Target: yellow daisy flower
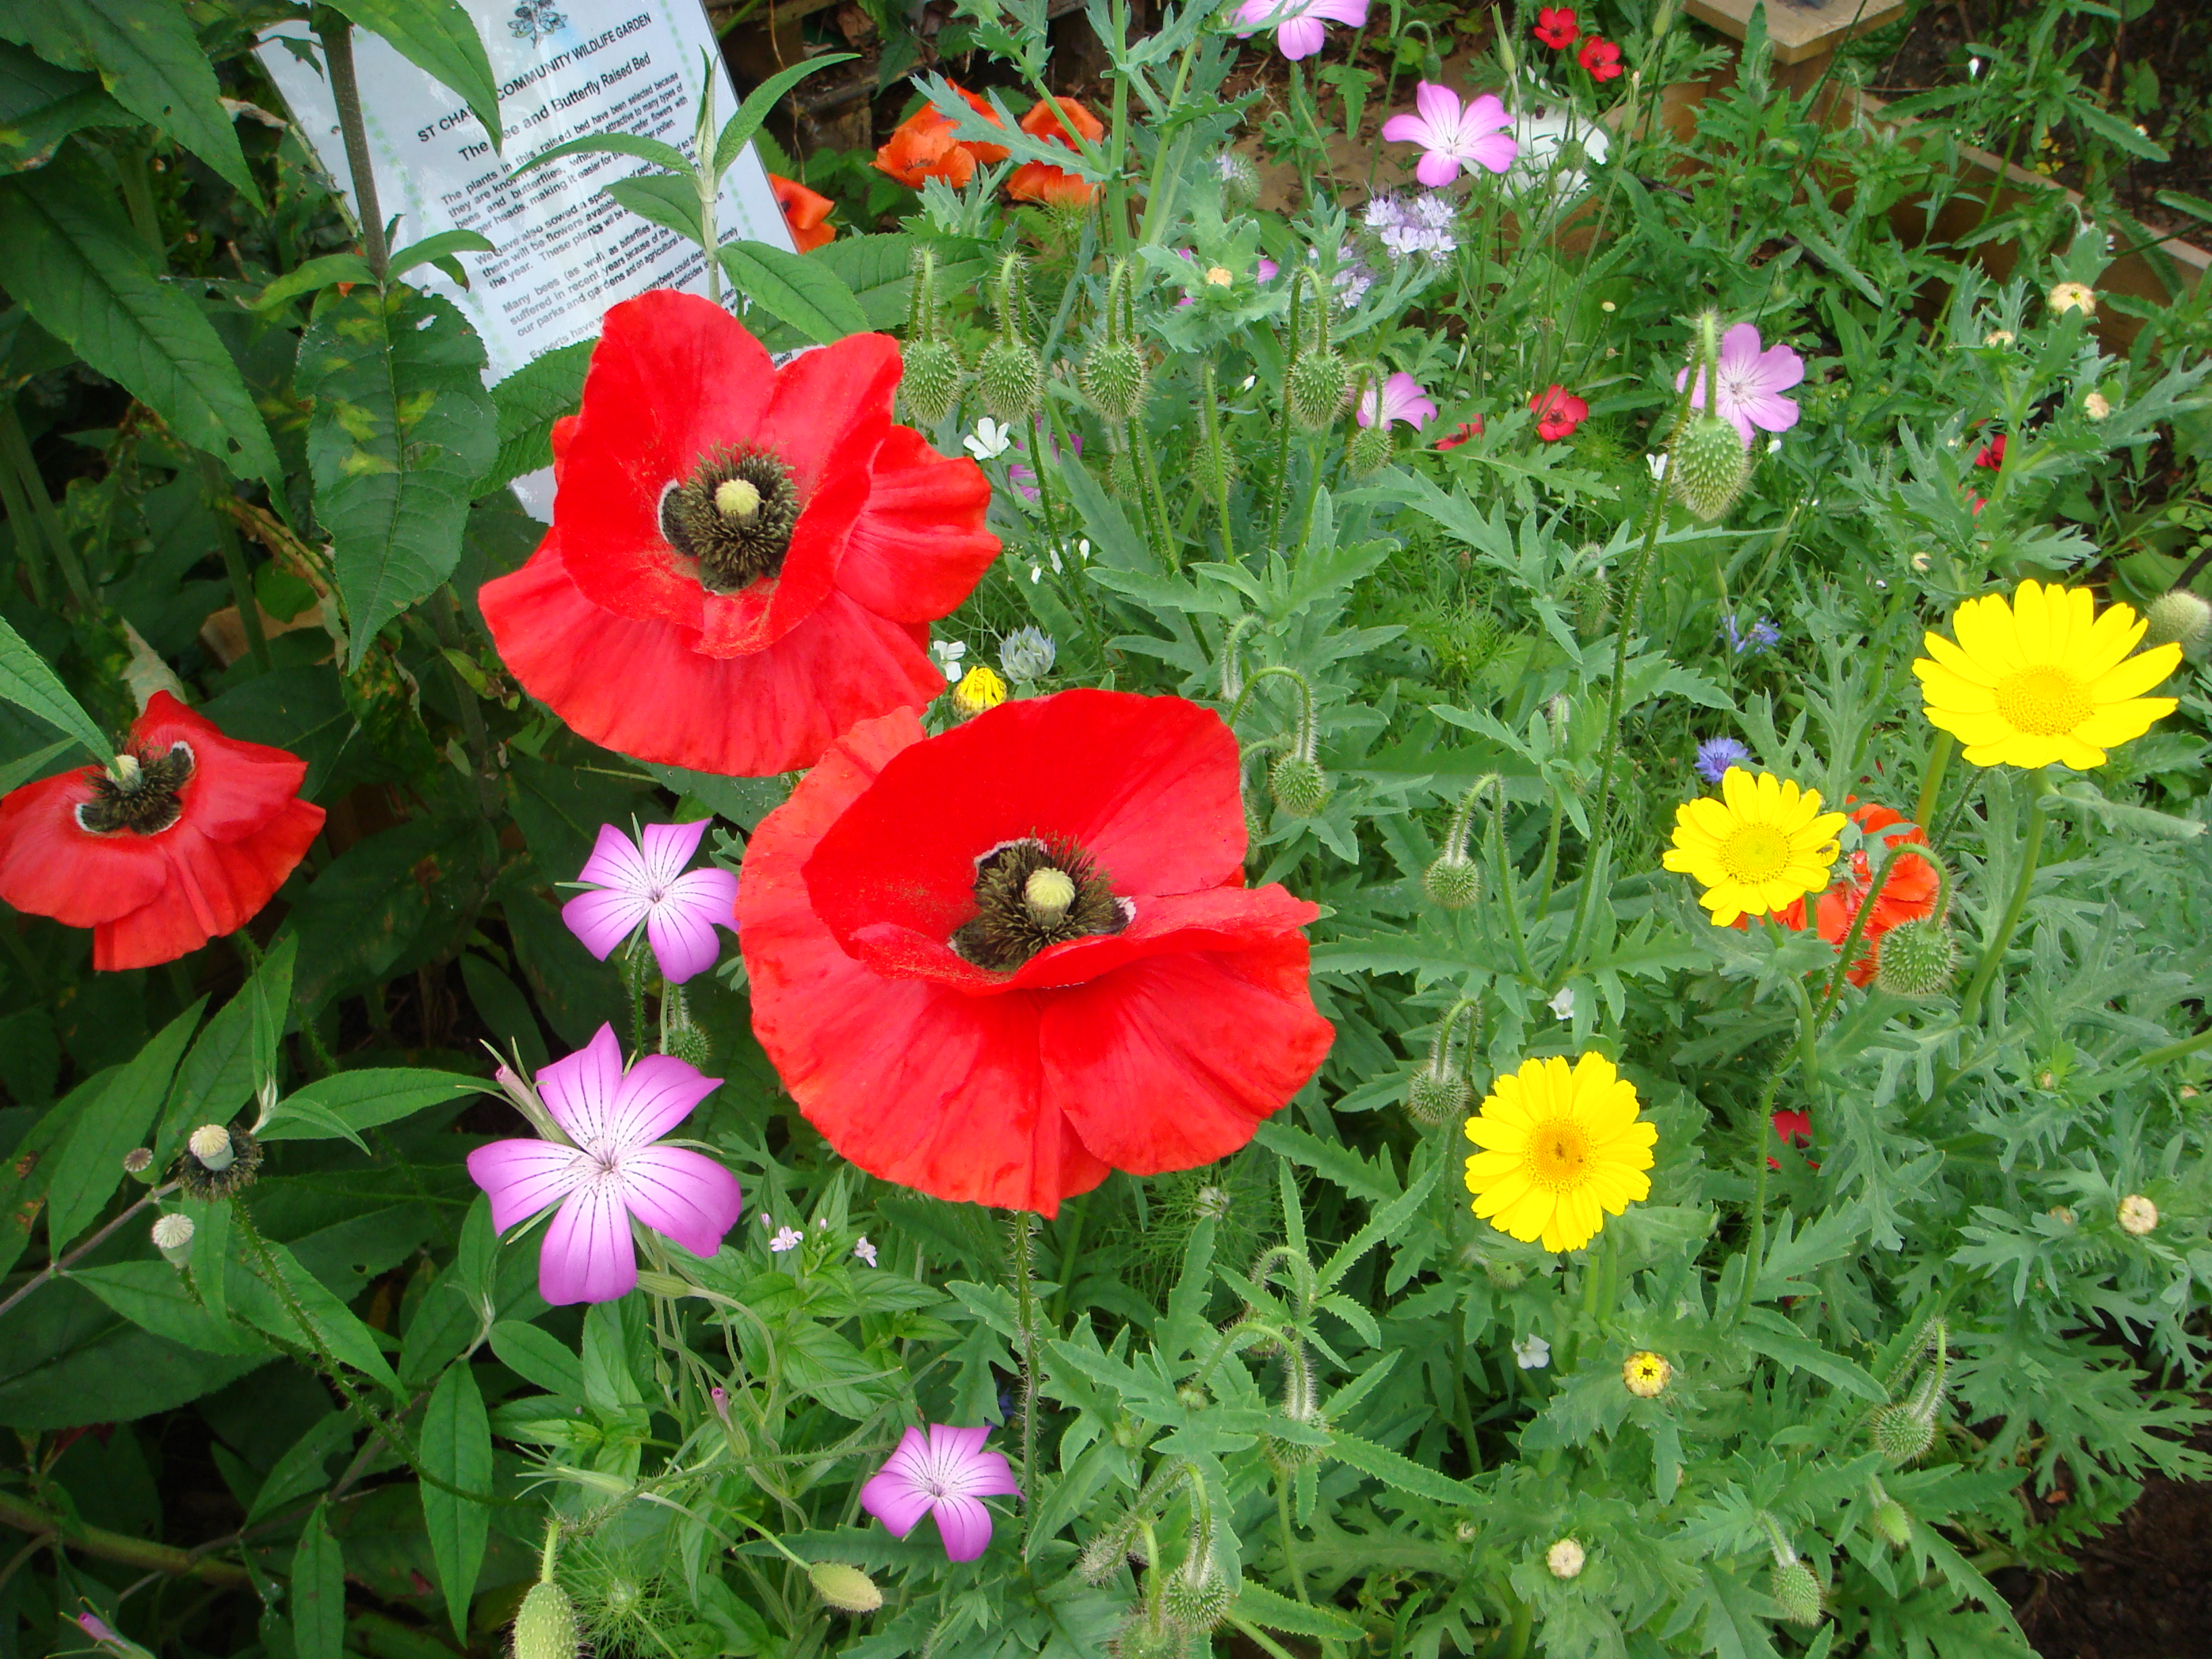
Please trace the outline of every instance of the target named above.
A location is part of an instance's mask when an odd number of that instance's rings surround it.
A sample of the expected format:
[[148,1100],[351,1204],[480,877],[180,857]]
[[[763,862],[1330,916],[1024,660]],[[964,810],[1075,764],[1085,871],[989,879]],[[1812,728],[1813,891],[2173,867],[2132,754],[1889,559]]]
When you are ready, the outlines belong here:
[[1655,1398],[1664,1391],[1671,1379],[1673,1370],[1671,1363],[1663,1356],[1651,1351],[1640,1351],[1629,1356],[1623,1366],[1623,1381],[1629,1391],[1639,1398]]
[[1961,740],[1965,758],[1972,763],[2037,769],[2056,763],[2082,770],[2103,765],[2110,746],[2137,738],[2177,706],[2173,699],[2142,696],[2173,673],[2183,655],[2179,644],[2169,643],[2130,656],[2147,628],[2130,605],[2115,603],[2098,614],[2091,591],[2029,580],[2022,581],[2011,601],[1996,593],[1963,601],[1951,617],[1956,642],[1931,631],[1924,636],[1929,656],[1914,661],[1929,720]]
[[1839,850],[1836,836],[1846,819],[1842,812],[1822,813],[1820,794],[1767,774],[1732,768],[1722,777],[1722,799],[1703,797],[1678,806],[1674,836],[1662,863],[1668,871],[1692,875],[1706,890],[1700,898],[1716,926],[1734,926],[1742,916],[1779,913],[1809,894],[1824,890]]
[[1465,1127],[1467,1137],[1482,1150],[1467,1158],[1465,1179],[1474,1214],[1522,1243],[1539,1242],[1547,1251],[1579,1249],[1598,1234],[1604,1213],[1622,1214],[1629,1202],[1648,1198],[1656,1127],[1639,1119],[1637,1091],[1601,1054],[1585,1054],[1571,1067],[1564,1057],[1529,1060],[1515,1073],[1501,1075]]

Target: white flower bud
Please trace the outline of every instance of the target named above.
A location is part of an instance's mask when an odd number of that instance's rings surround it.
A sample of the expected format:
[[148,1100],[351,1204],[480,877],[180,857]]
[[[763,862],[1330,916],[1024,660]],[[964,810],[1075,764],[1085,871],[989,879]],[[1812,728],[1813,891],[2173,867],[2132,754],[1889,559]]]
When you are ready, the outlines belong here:
[[1586,1553],[1583,1546],[1572,1537],[1564,1537],[1554,1542],[1547,1553],[1547,1565],[1554,1577],[1563,1580],[1573,1579],[1581,1573],[1586,1564]]

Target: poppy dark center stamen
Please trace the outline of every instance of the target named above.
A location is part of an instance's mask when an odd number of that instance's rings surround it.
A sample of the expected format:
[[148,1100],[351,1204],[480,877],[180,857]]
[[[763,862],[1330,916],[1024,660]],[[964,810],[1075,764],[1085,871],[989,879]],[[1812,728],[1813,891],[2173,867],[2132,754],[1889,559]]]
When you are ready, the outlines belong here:
[[1025,837],[994,848],[976,861],[975,915],[952,933],[950,946],[965,960],[992,971],[1012,971],[1048,946],[1088,936],[1119,933],[1127,924],[1134,907],[1114,895],[1110,881],[1089,857],[1071,844]]
[[770,452],[721,450],[703,457],[688,479],[668,489],[661,502],[660,526],[665,538],[677,552],[694,561],[701,586],[717,594],[736,592],[757,580],[780,574],[801,507],[788,468]]
[[118,754],[113,771],[101,773],[92,781],[93,797],[74,808],[78,826],[92,834],[110,835],[127,830],[141,836],[156,835],[174,824],[182,815],[181,788],[192,777],[195,763],[191,748],[180,739],[163,752],[147,750]]

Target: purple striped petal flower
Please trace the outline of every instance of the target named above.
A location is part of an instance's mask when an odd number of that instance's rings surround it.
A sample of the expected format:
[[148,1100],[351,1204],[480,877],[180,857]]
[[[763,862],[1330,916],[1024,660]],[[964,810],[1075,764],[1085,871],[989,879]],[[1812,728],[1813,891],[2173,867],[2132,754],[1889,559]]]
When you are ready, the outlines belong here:
[[602,825],[594,849],[578,876],[591,889],[563,905],[562,920],[592,953],[603,961],[643,926],[661,973],[669,982],[679,984],[714,965],[720,951],[715,925],[735,928],[734,908],[738,883],[735,873],[714,866],[686,871],[709,821],[702,819],[683,824],[647,824],[637,844],[612,825]]
[[1273,29],[1277,48],[1285,59],[1296,60],[1316,54],[1324,44],[1327,21],[1336,21],[1358,28],[1367,21],[1368,0],[1244,0],[1236,11],[1234,32],[1242,39],[1264,29]]
[[[1717,368],[1718,398],[1713,407],[1717,414],[1734,425],[1747,447],[1753,441],[1754,428],[1774,434],[1793,428],[1801,416],[1798,403],[1779,394],[1801,384],[1805,372],[1802,358],[1784,343],[1763,349],[1760,333],[1754,325],[1745,323],[1734,325],[1722,335]],[[1692,407],[1702,410],[1708,406],[1705,378],[1702,374],[1691,399]],[[1679,372],[1675,385],[1679,392],[1688,384],[1691,368]]]
[[933,1513],[950,1560],[972,1561],[982,1554],[992,1535],[991,1513],[981,1500],[984,1496],[1017,1494],[1020,1490],[1004,1454],[983,1449],[990,1428],[931,1425],[927,1431],[909,1426],[890,1458],[861,1490],[860,1504],[896,1536],[903,1540],[927,1513]]
[[1511,134],[1512,122],[1496,95],[1483,94],[1463,106],[1458,94],[1448,87],[1422,81],[1416,87],[1416,111],[1395,114],[1383,123],[1380,135],[1388,142],[1410,142],[1421,145],[1425,152],[1415,170],[1419,182],[1434,189],[1448,185],[1463,171],[1473,172],[1477,166],[1496,174],[1509,170],[1519,153],[1519,143]]
[[613,1028],[603,1024],[586,1048],[543,1068],[537,1082],[546,1111],[568,1142],[520,1139],[498,1141],[471,1152],[466,1161],[471,1178],[489,1196],[494,1227],[501,1233],[559,1203],[540,1251],[540,1291],[552,1305],[610,1301],[629,1293],[637,1279],[632,1218],[698,1256],[713,1257],[740,1213],[742,1194],[736,1176],[716,1161],[687,1148],[657,1145],[720,1083],[670,1055],[647,1054],[626,1069]]

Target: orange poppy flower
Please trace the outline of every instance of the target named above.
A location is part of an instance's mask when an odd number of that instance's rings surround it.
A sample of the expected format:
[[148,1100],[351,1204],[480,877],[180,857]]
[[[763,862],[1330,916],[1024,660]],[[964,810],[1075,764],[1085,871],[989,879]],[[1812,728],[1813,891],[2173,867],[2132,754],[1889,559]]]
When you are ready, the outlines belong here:
[[825,222],[834,206],[833,201],[800,183],[770,173],[768,176],[774,197],[799,252],[809,252],[835,239],[836,228]]
[[[1007,181],[1007,191],[1014,199],[1056,207],[1084,207],[1097,200],[1101,188],[1060,168],[1034,161],[1019,166]],[[1070,129],[1093,143],[1104,137],[1104,125],[1078,100],[1064,96],[1037,102],[1019,121],[1022,131],[1032,137],[1076,149]]]
[[[1005,160],[1008,153],[1003,146],[956,140],[951,121],[927,103],[903,121],[876,154],[875,167],[902,183],[917,189],[927,178],[941,178],[955,188],[963,187],[973,177],[978,164],[991,164]],[[995,125],[1001,124],[988,102],[957,85],[954,89],[981,116]]]

